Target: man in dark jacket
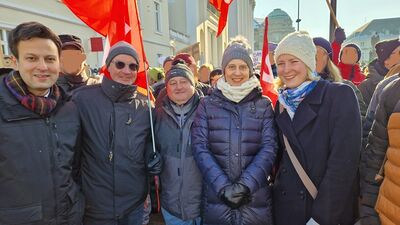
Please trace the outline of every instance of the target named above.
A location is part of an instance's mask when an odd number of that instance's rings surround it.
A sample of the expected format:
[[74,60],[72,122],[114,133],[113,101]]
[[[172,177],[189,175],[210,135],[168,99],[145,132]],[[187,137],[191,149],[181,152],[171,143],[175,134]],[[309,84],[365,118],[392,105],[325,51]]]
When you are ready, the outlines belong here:
[[90,78],[86,75],[85,69],[86,55],[80,38],[74,35],[63,34],[58,36],[62,43],[61,59],[60,60],[61,68],[61,72],[59,77],[56,83],[67,92],[71,91],[82,86],[93,84],[100,83],[100,79]]
[[162,189],[161,196],[161,203],[164,220],[167,225],[183,224],[188,225],[193,225],[200,224],[200,209],[202,186],[202,177],[194,159],[191,142],[190,131],[195,116],[195,112],[200,100],[201,92],[195,89],[195,84],[194,77],[190,69],[183,64],[179,64],[172,67],[167,74],[166,81],[166,88],[167,94],[162,99],[158,99],[155,110],[156,126],[155,124],[156,143],[164,162],[164,167],[160,176]]
[[0,224],[58,225],[75,225],[81,223],[83,211],[83,197],[73,177],[72,163],[80,125],[78,112],[76,107],[63,90],[55,84],[59,74],[59,60],[61,49],[61,43],[57,35],[48,28],[36,22],[27,22],[19,25],[10,32],[8,39],[12,54],[16,57],[17,68],[6,74],[2,74],[0,78],[0,191]]
[[399,38],[395,39],[382,41],[376,44],[375,47],[378,58],[374,60],[368,65],[368,69],[369,73],[368,73],[366,78],[358,87],[362,94],[364,100],[367,105],[369,105],[373,94],[377,85],[385,76],[389,70],[395,65],[400,63],[400,42]]
[[137,90],[137,86],[132,84],[136,81],[139,64],[139,58],[135,49],[128,43],[120,41],[111,48],[106,61],[107,70],[101,84],[82,87],[74,92],[73,100],[77,103],[83,127],[82,138],[82,151],[81,166],[82,186],[86,199],[86,209],[84,219],[84,225],[107,225],[111,224],[142,225],[143,215],[143,205],[148,192],[148,187],[146,169],[152,173],[159,173],[160,165],[150,160],[153,152],[148,146],[150,138],[150,116],[146,96]]

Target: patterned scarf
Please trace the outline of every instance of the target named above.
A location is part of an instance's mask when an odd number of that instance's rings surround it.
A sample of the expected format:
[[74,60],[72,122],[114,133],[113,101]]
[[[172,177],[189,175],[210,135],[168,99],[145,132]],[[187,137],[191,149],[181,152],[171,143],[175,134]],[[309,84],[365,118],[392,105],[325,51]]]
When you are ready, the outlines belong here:
[[308,81],[304,82],[299,86],[295,88],[291,89],[280,88],[278,91],[279,95],[278,99],[279,99],[280,104],[282,104],[286,109],[291,119],[293,120],[294,115],[297,108],[302,101],[315,87],[317,83],[317,81],[313,80],[315,81]]
[[36,96],[30,93],[26,85],[17,71],[13,71],[4,77],[4,82],[9,91],[19,100],[22,105],[33,112],[38,114],[43,117],[47,116],[50,113],[54,110],[61,95],[59,88],[55,85],[52,86],[50,93],[48,97]]

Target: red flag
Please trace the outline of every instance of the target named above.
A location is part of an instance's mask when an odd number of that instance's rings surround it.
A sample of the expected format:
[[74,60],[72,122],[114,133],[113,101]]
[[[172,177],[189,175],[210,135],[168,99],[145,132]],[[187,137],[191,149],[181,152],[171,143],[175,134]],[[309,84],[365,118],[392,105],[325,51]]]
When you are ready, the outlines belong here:
[[230,4],[234,1],[232,0],[209,0],[210,4],[212,4],[220,13],[219,21],[218,24],[218,28],[217,37],[221,34],[225,27],[227,22],[228,12]]
[[265,20],[265,25],[264,38],[262,55],[261,68],[260,75],[261,73],[261,80],[260,78],[262,89],[263,95],[268,96],[271,100],[271,101],[274,107],[278,98],[278,94],[274,87],[273,83],[274,79],[269,58],[268,41],[268,17],[266,17]]
[[91,28],[100,34],[107,37],[110,46],[122,40],[132,44],[137,51],[139,56],[140,64],[137,79],[135,83],[142,88],[146,88],[145,65],[148,66],[147,60],[145,55],[142,38],[140,23],[136,0],[82,0],[78,1],[74,0],[63,0],[64,4],[79,18]]

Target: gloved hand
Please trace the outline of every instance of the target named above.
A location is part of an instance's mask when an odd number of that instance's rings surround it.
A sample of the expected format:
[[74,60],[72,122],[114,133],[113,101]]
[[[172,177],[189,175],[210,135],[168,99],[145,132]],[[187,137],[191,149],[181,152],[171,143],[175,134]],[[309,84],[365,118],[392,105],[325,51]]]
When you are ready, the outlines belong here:
[[230,185],[223,188],[220,194],[220,199],[227,205],[232,209],[236,209],[245,204],[248,204],[251,200],[250,189],[246,186],[242,184],[238,183],[237,183]]
[[151,155],[147,163],[147,173],[150,175],[159,175],[161,172],[163,165],[163,163],[161,155],[157,151]]
[[346,38],[346,35],[344,29],[340,27],[337,27],[335,30],[335,41],[339,43],[340,44],[342,44]]

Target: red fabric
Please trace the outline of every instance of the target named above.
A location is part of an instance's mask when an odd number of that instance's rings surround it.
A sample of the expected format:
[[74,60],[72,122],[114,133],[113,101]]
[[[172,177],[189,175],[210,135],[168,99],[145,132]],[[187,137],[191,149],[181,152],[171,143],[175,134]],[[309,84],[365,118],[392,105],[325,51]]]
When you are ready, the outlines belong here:
[[123,40],[132,44],[137,51],[140,59],[140,65],[137,79],[135,84],[143,88],[146,88],[146,82],[145,69],[148,65],[144,50],[136,0],[82,0],[78,1],[74,0],[63,0],[64,4],[79,18],[90,27],[97,32],[104,36],[107,36],[111,46],[119,41]]
[[227,22],[228,13],[230,4],[234,1],[232,0],[209,0],[210,4],[212,4],[220,13],[219,21],[218,24],[218,28],[217,37],[221,34],[225,27]]
[[331,44],[332,49],[333,53],[332,51],[332,60],[335,65],[338,65],[339,61],[339,57],[341,48],[341,44],[335,41]]
[[[361,72],[360,66],[357,64],[354,65],[346,64],[339,62],[338,67],[340,71],[343,78],[350,81],[356,85],[358,85],[365,79],[365,75]],[[352,76],[352,70],[354,70]]]
[[274,88],[273,81],[274,79],[270,61],[269,59],[268,38],[268,17],[266,17],[265,20],[265,26],[264,37],[261,66],[261,76],[260,80],[262,89],[263,96],[264,95],[270,98],[273,105],[274,107],[278,98],[278,94],[276,90]]

